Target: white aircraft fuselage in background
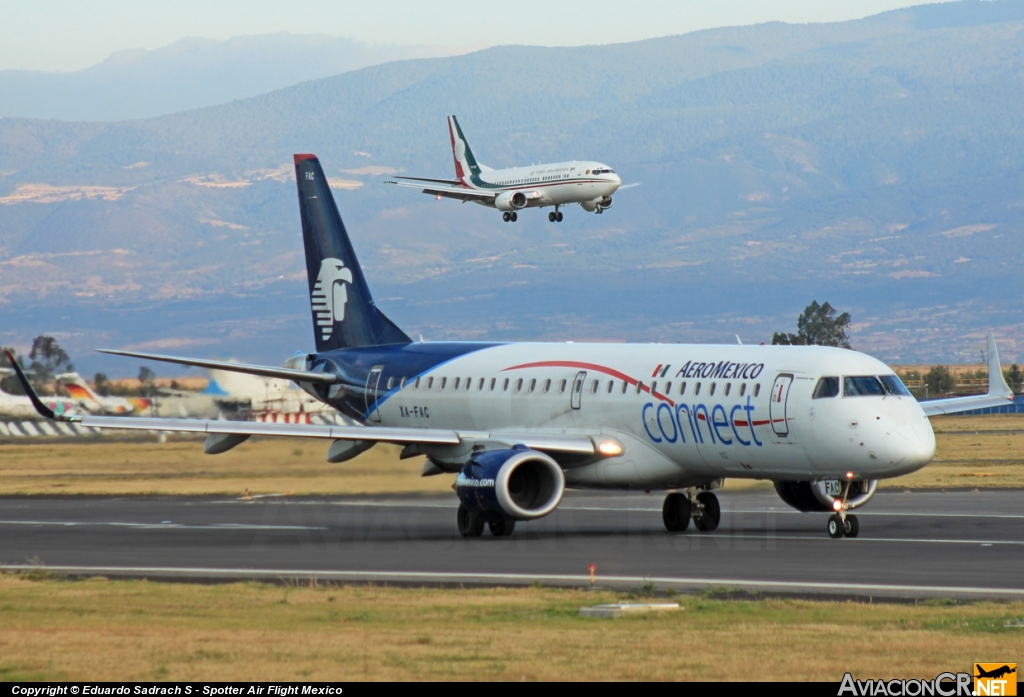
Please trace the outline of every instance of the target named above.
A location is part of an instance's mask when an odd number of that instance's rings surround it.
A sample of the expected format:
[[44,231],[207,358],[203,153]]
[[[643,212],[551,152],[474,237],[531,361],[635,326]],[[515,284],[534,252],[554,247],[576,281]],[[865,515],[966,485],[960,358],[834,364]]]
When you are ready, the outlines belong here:
[[124,355],[295,381],[312,396],[364,425],[352,426],[73,416],[85,426],[207,433],[206,452],[222,453],[255,434],[329,439],[328,461],[343,462],[381,441],[403,445],[402,457],[425,455],[424,476],[456,472],[457,526],[464,536],[480,535],[486,523],[497,537],[512,534],[516,522],[546,516],[560,504],[565,488],[667,489],[662,518],[669,531],[684,531],[692,519],[701,531],[717,528],[721,509],[713,491],[726,477],[771,480],[784,502],[802,511],[827,511],[830,537],[857,536],[860,525],[850,511],[870,501],[880,479],[900,476],[925,466],[934,456],[935,440],[927,415],[1005,405],[1013,396],[1002,377],[993,335],[988,337],[989,394],[919,404],[884,363],[852,350],[812,346],[536,343],[414,342],[381,312],[374,302],[318,159],[312,155],[294,156],[316,350],[290,359],[284,368],[116,351]]
[[455,116],[448,116],[448,122],[456,175],[456,179],[437,179],[421,177],[395,177],[396,181],[388,182],[401,186],[420,189],[427,194],[473,202],[502,211],[505,222],[517,220],[517,211],[528,208],[555,207],[548,217],[551,222],[562,222],[561,206],[577,203],[589,212],[600,213],[613,206],[612,196],[621,186],[621,179],[609,165],[594,161],[575,161],[502,169],[492,169],[477,162],[463,134]]

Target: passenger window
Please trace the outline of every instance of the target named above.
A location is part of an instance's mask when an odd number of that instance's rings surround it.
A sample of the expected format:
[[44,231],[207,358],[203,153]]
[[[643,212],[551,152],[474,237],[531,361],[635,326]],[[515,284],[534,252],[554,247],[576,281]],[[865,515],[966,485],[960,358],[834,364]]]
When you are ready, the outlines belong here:
[[492,378],[490,382],[490,391],[494,391],[494,390],[496,386],[496,378]]
[[517,381],[515,389],[516,392],[520,392],[522,388],[523,384],[523,379],[519,378]]
[[536,379],[531,379],[529,386],[529,392],[534,392],[536,385]]
[[444,390],[446,386],[447,381],[447,377],[443,377],[440,384],[439,388],[440,390]]
[[651,385],[651,393],[653,394],[657,389],[657,381],[653,381]]
[[716,383],[712,382],[710,386],[709,391],[709,396],[713,396],[715,394],[716,388]]
[[813,399],[829,398],[836,397],[839,393],[839,381],[838,377],[822,377],[817,384],[813,394]]
[[544,392],[547,393],[550,391],[551,384],[551,380],[547,379],[545,382],[544,387]]
[[739,397],[740,396],[741,397],[745,396],[746,390],[746,384],[742,383],[740,387]]
[[[457,391],[459,388],[461,379],[457,377],[458,378],[455,378],[453,386],[453,390]],[[444,386],[442,382],[442,390]]]
[[672,382],[668,382],[665,386],[664,393],[666,395],[670,395],[672,386]]
[[725,396],[729,396],[731,391],[731,383],[727,383],[725,386],[724,394]]
[[470,390],[472,385],[472,378],[466,378],[465,383],[465,390]]
[[599,381],[596,379],[592,381],[592,383],[591,390],[592,394],[596,394],[598,390],[599,385]]
[[559,389],[560,393],[564,393],[566,390],[567,385],[567,381],[564,379],[560,381],[560,385]]
[[695,386],[694,392],[694,396],[696,396],[700,394],[701,384],[699,381]]
[[612,393],[614,386],[614,382],[613,380],[609,380],[607,384],[607,393],[610,394]]
[[680,388],[679,395],[681,396],[685,395],[686,391],[687,384],[685,381],[680,384]]
[[406,382],[407,378],[403,376],[401,379],[400,384],[400,389],[404,390],[406,386]]
[[759,396],[760,388],[760,384],[758,383],[759,384],[755,384],[754,391],[753,395],[755,398]]
[[643,385],[642,381],[638,381],[636,387],[636,394],[640,394],[642,390],[643,386]]
[[420,377],[417,377],[414,382],[414,389],[419,389],[420,383]]
[[428,390],[432,389],[432,387],[434,379],[433,377],[429,377],[427,382],[426,389]]
[[390,390],[393,388],[394,384],[394,377],[392,376],[388,378],[387,387],[387,389]]
[[480,378],[479,381],[478,385],[478,389],[479,391],[483,391],[485,383],[485,378]]
[[503,391],[507,391],[509,386],[509,378],[504,379],[503,387]]
[[884,396],[885,389],[879,380],[873,376],[852,376],[844,378],[843,389],[843,393],[844,397],[855,396]]

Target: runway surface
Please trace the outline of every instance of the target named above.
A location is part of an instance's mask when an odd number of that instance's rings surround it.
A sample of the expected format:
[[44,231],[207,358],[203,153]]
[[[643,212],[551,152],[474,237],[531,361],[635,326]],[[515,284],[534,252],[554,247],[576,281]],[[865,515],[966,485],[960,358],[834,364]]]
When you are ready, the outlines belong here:
[[681,591],[715,587],[802,594],[1024,598],[1024,491],[881,493],[857,513],[861,524],[860,538],[833,540],[825,534],[826,514],[801,514],[785,506],[772,491],[721,493],[722,525],[716,533],[667,533],[661,524],[662,495],[569,492],[559,509],[546,519],[518,524],[514,537],[462,539],[455,530],[456,497],[269,497],[246,501],[225,497],[132,497],[0,498],[0,567],[12,570],[41,566],[62,573],[215,579],[316,577],[321,580],[425,583],[589,585],[588,564],[595,564],[597,585],[624,588],[652,584]]

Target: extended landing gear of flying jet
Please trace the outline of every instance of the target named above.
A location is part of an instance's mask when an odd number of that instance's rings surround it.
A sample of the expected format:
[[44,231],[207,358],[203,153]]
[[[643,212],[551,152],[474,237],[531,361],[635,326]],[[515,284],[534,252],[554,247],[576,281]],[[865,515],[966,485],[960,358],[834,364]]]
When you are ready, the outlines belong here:
[[549,222],[562,222],[564,215],[558,210],[558,206],[556,206],[556,210],[553,212],[549,212],[548,216]]
[[509,212],[503,212],[503,220],[506,222],[516,222],[518,217],[515,211]]
[[667,530],[671,532],[682,532],[687,529],[692,518],[698,531],[709,532],[716,530],[719,525],[721,517],[721,511],[718,499],[712,492],[691,490],[686,494],[675,492],[668,494],[663,505],[663,521]]
[[457,512],[457,524],[459,532],[464,538],[481,537],[486,523],[493,537],[507,537],[512,535],[515,529],[515,520],[507,517],[494,518],[486,521],[484,516],[474,515],[461,503]]

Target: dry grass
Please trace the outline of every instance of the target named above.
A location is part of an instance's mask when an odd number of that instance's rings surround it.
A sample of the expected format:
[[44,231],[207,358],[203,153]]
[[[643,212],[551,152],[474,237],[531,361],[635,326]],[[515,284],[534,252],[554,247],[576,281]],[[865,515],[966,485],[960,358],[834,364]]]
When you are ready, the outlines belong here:
[[1024,616],[1024,604],[896,605],[782,600],[722,601],[703,596],[680,596],[682,612],[611,620],[582,619],[578,607],[619,599],[612,593],[532,588],[457,590],[362,587],[289,588],[255,584],[203,585],[95,580],[75,582],[0,576],[0,680],[313,680],[464,679],[529,680],[668,679],[839,680],[846,670],[858,677],[932,677],[945,670],[969,670],[973,661],[1001,660],[1024,653],[1024,632],[1003,626]]
[[[56,439],[0,445],[0,494],[149,494],[182,495],[217,494],[240,495],[247,487],[252,494],[357,494],[449,492],[452,476],[420,477],[423,457],[400,461],[396,446],[379,445],[346,464],[332,465],[325,461],[326,440],[255,438],[222,455],[203,455],[201,440],[172,440],[167,443]],[[902,488],[1024,487],[1024,414],[964,417],[939,417],[932,420],[937,438],[936,458],[931,465],[909,476],[883,481],[883,486]],[[770,487],[769,483],[729,479],[725,488],[733,490]]]
[[251,440],[226,453],[213,456],[203,454],[201,440],[170,440],[163,444],[152,442],[113,442],[102,439],[79,441],[53,439],[45,443],[0,445],[0,494],[147,494],[180,495],[218,494],[241,495],[247,487],[253,495],[272,493],[319,494],[360,494],[450,491],[452,476],[420,477],[424,457],[399,460],[399,447],[381,444],[346,463],[333,465],[325,461],[329,440],[265,438]]
[[965,488],[1024,487],[1024,413],[986,416],[952,416],[936,417],[931,420],[936,436],[936,457],[928,467],[905,477],[883,481],[884,486],[899,488],[937,487],[942,488]]

